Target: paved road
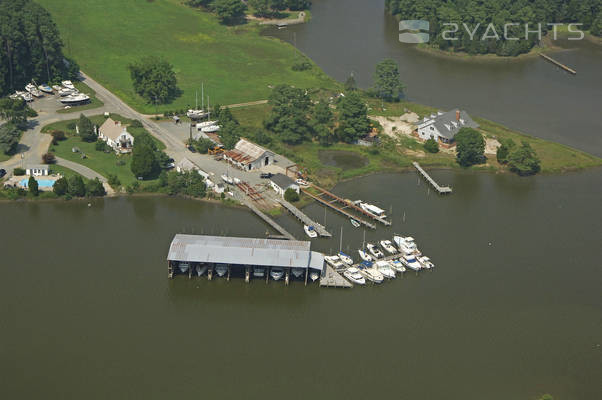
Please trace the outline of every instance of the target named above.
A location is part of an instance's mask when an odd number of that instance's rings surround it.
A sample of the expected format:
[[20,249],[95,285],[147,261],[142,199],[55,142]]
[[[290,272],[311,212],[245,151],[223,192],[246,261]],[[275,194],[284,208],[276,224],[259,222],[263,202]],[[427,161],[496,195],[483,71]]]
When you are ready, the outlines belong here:
[[101,182],[106,183],[107,179],[95,171],[81,164],[57,157],[56,158],[56,164],[70,169],[78,173],[88,179],[98,178]]

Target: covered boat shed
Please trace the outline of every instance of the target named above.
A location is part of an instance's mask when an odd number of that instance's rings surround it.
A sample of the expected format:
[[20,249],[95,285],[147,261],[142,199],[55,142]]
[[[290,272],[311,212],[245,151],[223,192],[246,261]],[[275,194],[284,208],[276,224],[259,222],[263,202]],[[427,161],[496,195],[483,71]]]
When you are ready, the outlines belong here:
[[173,268],[180,263],[189,263],[206,264],[210,266],[225,265],[229,267],[245,269],[249,267],[282,268],[286,269],[295,268],[304,269],[306,277],[310,269],[322,274],[324,270],[324,257],[321,253],[310,251],[311,243],[307,241],[299,241],[253,238],[228,237],[196,235],[177,234],[171,243],[167,259],[170,277],[173,277]]

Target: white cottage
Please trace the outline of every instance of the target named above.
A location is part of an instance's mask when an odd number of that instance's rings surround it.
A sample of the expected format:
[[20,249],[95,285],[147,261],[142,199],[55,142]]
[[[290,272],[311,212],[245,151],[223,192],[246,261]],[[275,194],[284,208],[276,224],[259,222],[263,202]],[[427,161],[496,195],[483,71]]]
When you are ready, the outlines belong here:
[[462,127],[479,128],[478,124],[472,120],[470,116],[464,111],[457,109],[446,112],[438,112],[437,114],[433,114],[419,122],[417,131],[419,138],[424,140],[433,139],[440,143],[447,144],[453,143],[455,136]]
[[284,196],[284,194],[289,188],[294,190],[298,193],[300,192],[300,188],[298,184],[289,177],[283,174],[279,173],[274,175],[270,178],[270,183],[272,187],[276,192],[282,196]]
[[117,152],[122,153],[126,153],[131,152],[134,142],[134,137],[128,132],[126,127],[122,125],[120,121],[115,121],[108,117],[105,122],[101,126],[98,131],[98,136]]

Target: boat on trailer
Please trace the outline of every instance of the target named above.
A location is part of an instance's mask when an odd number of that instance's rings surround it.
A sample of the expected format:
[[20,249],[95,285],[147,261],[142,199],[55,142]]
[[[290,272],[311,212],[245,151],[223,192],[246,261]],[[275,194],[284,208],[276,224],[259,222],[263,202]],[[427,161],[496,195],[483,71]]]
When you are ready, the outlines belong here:
[[62,86],[69,89],[75,89],[74,85],[73,85],[72,81],[68,80],[65,80],[61,82]]
[[43,84],[38,86],[38,89],[45,93],[49,94],[53,94],[53,89],[49,86],[47,84]]
[[82,104],[86,103],[90,101],[90,97],[87,95],[80,93],[76,94],[74,94],[66,96],[60,99],[60,102],[66,105],[75,105]]

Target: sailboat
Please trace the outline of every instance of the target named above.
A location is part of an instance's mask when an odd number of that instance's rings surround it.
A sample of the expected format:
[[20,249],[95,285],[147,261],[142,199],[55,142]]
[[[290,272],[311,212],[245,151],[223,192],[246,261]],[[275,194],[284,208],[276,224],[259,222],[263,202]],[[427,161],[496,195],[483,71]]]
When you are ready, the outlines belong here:
[[342,246],[343,232],[343,228],[341,225],[340,243],[338,256],[341,261],[346,264],[350,266],[354,264],[353,259],[348,255],[342,252]]
[[[208,116],[208,114],[203,108],[203,106],[200,110],[198,107],[198,91],[196,91],[195,94],[195,109],[189,109],[186,114],[191,120],[196,120],[204,118]],[[202,86],[202,93],[203,103],[204,101],[204,89]]]

